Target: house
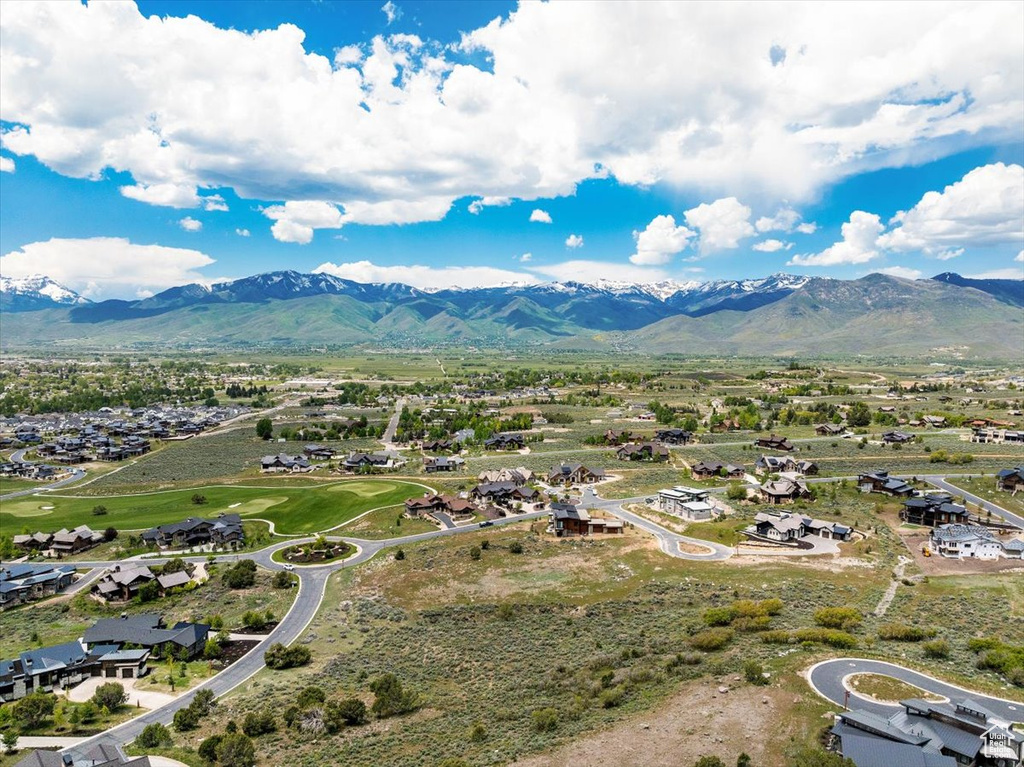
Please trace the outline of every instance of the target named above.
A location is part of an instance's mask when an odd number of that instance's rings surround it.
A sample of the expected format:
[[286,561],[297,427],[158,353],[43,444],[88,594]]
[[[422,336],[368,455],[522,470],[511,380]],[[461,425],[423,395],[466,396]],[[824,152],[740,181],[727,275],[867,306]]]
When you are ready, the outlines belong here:
[[148,566],[137,564],[117,564],[107,570],[92,587],[91,591],[93,596],[106,602],[115,601],[127,601],[133,598],[145,584],[156,579],[155,575]]
[[673,488],[660,490],[658,494],[658,504],[661,511],[693,521],[704,521],[712,519],[716,514],[716,508],[709,500],[709,491],[681,486],[677,486]]
[[787,452],[791,452],[795,450],[795,446],[785,437],[772,434],[768,437],[762,437],[755,439],[754,446],[766,449],[777,450]]
[[960,524],[943,524],[931,531],[929,548],[940,556],[959,559],[972,558],[993,560],[1001,558],[1020,559],[1024,541],[1015,538],[1004,542],[998,539],[991,530],[980,525]]
[[429,516],[439,521],[436,514],[442,514],[452,517],[470,517],[477,511],[477,505],[467,499],[452,495],[427,494],[421,497],[405,500],[405,513],[411,517],[420,517]]
[[1012,469],[1003,469],[996,473],[996,489],[1003,491],[1008,491],[1015,494],[1018,489],[1024,488],[1024,466],[1020,466]]
[[278,473],[282,472],[303,473],[311,471],[312,467],[309,460],[302,456],[291,456],[284,453],[273,456],[264,456],[261,460],[261,471],[265,473]]
[[524,485],[534,481],[535,477],[532,471],[523,467],[519,467],[514,469],[506,468],[498,470],[483,471],[478,476],[478,481],[482,483],[498,483],[511,482],[518,486]]
[[97,745],[91,749],[87,750],[83,756],[76,758],[69,754],[64,754],[54,751],[31,751],[13,766],[15,767],[152,767],[152,762],[148,756],[133,757],[126,756],[119,746]]
[[646,441],[645,443],[630,443],[619,446],[615,452],[618,460],[623,461],[647,461],[658,462],[668,460],[669,456],[669,450],[663,445]]
[[63,565],[18,563],[0,565],[0,610],[4,609],[59,593],[75,580],[76,568],[72,565]]
[[669,428],[665,429],[657,430],[655,434],[655,440],[664,444],[685,445],[692,441],[693,437],[692,433],[686,430],[678,428]]
[[450,439],[436,439],[434,440],[427,440],[422,443],[422,450],[426,452],[450,452],[458,448],[457,443]]
[[154,657],[166,657],[170,654],[176,659],[191,659],[203,653],[210,626],[182,621],[169,628],[165,626],[162,616],[150,613],[102,619],[84,632],[83,641],[90,645],[96,644],[131,645],[137,648],[149,649]]
[[820,436],[839,436],[845,433],[845,427],[840,424],[828,423],[817,424],[815,428],[816,434]]
[[466,461],[459,456],[446,457],[445,455],[438,457],[425,457],[423,463],[424,471],[428,473],[445,472],[457,471],[464,467]]
[[794,502],[799,499],[810,495],[807,485],[799,475],[783,472],[777,480],[771,480],[763,484],[758,490],[763,502],[775,505]]
[[352,453],[341,464],[342,469],[349,471],[391,470],[404,465],[405,461],[397,459],[390,453]]
[[81,639],[21,653],[17,659],[0,661],[0,702],[14,701],[36,692],[59,691],[75,685],[91,677],[136,678],[144,675],[148,672],[147,662],[151,654],[147,649],[124,650],[117,644],[106,643],[92,644]]
[[506,506],[516,503],[535,503],[541,500],[541,494],[535,489],[518,485],[512,482],[497,482],[493,483],[482,483],[475,486],[471,492],[472,497],[494,504]]
[[880,470],[874,472],[859,474],[857,482],[862,492],[873,492],[886,494],[892,496],[911,497],[914,492],[913,487],[904,480],[894,477],[890,477],[889,472]]
[[510,450],[522,450],[525,446],[525,440],[521,434],[496,434],[484,441],[484,449],[505,451]]
[[818,473],[818,467],[814,462],[807,460],[797,460],[789,456],[775,456],[761,455],[755,463],[755,474],[765,474],[787,472],[797,473],[801,475],[813,475]]
[[621,430],[609,429],[604,432],[603,437],[606,444],[610,446],[617,446],[629,442],[632,437],[632,433],[629,429]]
[[590,516],[586,510],[567,503],[551,503],[549,514],[550,523],[549,528],[559,537],[588,534],[589,530]]
[[1003,428],[985,427],[973,427],[973,432],[971,437],[971,441],[977,443],[990,443],[1001,444],[1005,443],[1018,444],[1024,443],[1024,431],[1020,430],[1012,430]]
[[39,531],[33,534],[14,535],[12,541],[16,547],[29,551],[39,551],[49,548],[53,538],[53,534]]
[[801,539],[810,535],[817,535],[823,538],[846,541],[852,540],[854,530],[848,526],[837,523],[814,519],[803,515],[795,515],[783,512],[779,514],[771,513],[758,513],[755,517],[755,523],[744,530],[744,534],[752,539],[780,543],[796,543]]
[[303,454],[310,460],[329,460],[334,458],[335,454],[333,449],[315,444],[306,444],[303,449]]
[[882,441],[887,444],[905,444],[911,442],[916,438],[913,435],[903,432],[895,430],[886,431],[882,436]]
[[244,532],[239,514],[221,514],[214,519],[206,519],[190,517],[181,522],[157,526],[142,533],[142,540],[149,545],[155,545],[163,549],[188,549],[209,544],[219,547],[233,549],[241,547],[244,543]]
[[104,540],[103,533],[95,532],[85,525],[81,525],[73,530],[63,529],[54,533],[50,545],[50,551],[59,557],[78,553],[98,544]]
[[1013,767],[1021,764],[1024,753],[1024,734],[1014,729],[1011,722],[999,717],[976,702],[966,698],[939,702],[911,699],[901,700],[897,710],[888,717],[858,709],[839,713],[831,730],[829,748],[861,767],[956,767],[960,766]]
[[920,497],[913,497],[903,501],[903,508],[900,513],[900,518],[906,522],[931,527],[936,527],[947,524],[968,524],[971,518],[965,507],[952,502],[952,498],[948,493],[934,492]]
[[694,479],[702,480],[714,478],[722,476],[723,472],[727,478],[736,479],[741,479],[745,477],[746,472],[744,467],[731,464],[726,464],[715,461],[701,461],[691,466],[691,474]]
[[943,428],[947,426],[947,421],[945,417],[941,416],[925,415],[922,419],[925,425],[935,428]]
[[602,469],[591,469],[579,463],[567,463],[553,467],[546,477],[547,484],[554,486],[562,486],[566,487],[577,485],[592,484],[604,480],[606,475]]

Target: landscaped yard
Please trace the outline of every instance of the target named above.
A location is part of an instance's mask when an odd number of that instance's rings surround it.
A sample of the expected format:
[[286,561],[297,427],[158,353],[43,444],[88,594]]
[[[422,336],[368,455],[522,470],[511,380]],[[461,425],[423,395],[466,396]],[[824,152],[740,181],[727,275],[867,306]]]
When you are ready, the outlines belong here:
[[[22,529],[54,531],[63,527],[71,528],[83,524],[97,528],[114,527],[120,530],[136,530],[182,520],[189,516],[212,517],[219,513],[237,513],[244,517],[258,518],[273,522],[279,534],[305,534],[330,529],[370,509],[395,505],[424,492],[424,486],[392,479],[374,478],[348,480],[309,486],[218,486],[133,495],[91,497],[54,495],[16,499],[4,503],[0,515],[0,523],[6,532],[20,533]],[[107,512],[101,516],[93,515],[96,506],[104,506]],[[192,500],[196,493],[205,497],[205,503],[197,504]]]

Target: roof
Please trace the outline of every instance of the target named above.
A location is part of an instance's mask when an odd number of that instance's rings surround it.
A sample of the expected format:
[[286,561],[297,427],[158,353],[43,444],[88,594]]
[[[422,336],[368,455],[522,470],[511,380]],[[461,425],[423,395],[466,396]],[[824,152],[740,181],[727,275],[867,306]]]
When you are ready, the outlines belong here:
[[852,760],[857,767],[891,767],[895,765],[902,767],[957,767],[956,760],[952,757],[927,752],[916,746],[912,745],[897,743],[839,726],[832,731],[841,737],[842,753],[844,757]]

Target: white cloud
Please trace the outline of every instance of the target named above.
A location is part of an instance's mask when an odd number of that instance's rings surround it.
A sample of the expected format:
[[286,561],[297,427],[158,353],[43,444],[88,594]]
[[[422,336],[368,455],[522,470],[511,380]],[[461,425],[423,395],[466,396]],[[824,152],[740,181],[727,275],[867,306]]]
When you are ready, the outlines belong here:
[[209,211],[227,212],[229,209],[224,199],[221,195],[215,194],[200,198],[204,210]]
[[535,222],[551,224],[552,223],[552,219],[549,213],[541,209],[534,209],[531,213],[529,220],[531,222]]
[[147,204],[177,208],[193,208],[201,204],[194,185],[166,183],[142,184],[120,187],[120,193],[124,196]]
[[200,232],[203,226],[202,222],[191,217],[184,217],[178,222],[181,228],[188,232]]
[[848,222],[843,224],[841,229],[843,239],[819,253],[810,255],[795,255],[787,265],[810,266],[827,266],[865,263],[879,256],[878,244],[879,236],[884,228],[878,215],[861,211],[853,211]]
[[124,238],[97,237],[86,239],[53,239],[27,244],[0,257],[0,273],[12,277],[25,277],[37,274],[43,274],[91,298],[100,299],[138,295],[138,291],[154,291],[193,282],[207,282],[196,270],[214,263],[214,259],[197,250],[136,244]]
[[389,0],[381,7],[381,11],[386,15],[388,25],[391,24],[402,16],[402,11],[392,0]]
[[699,249],[702,256],[720,250],[738,248],[740,239],[755,235],[755,229],[750,223],[751,209],[741,203],[733,196],[716,200],[712,203],[704,203],[686,211],[684,215],[687,224],[699,230]]
[[772,231],[780,231],[788,233],[793,231],[801,221],[801,215],[796,211],[791,208],[780,208],[774,216],[770,217],[762,217],[758,219],[755,225],[756,230],[760,233]]
[[1004,279],[1019,280],[1024,279],[1024,269],[1012,267],[999,269],[963,276],[973,279]]
[[786,242],[775,239],[767,239],[753,245],[752,249],[759,252],[776,252],[782,250],[788,250],[792,248],[793,244],[790,242]]
[[468,211],[475,215],[479,214],[485,207],[492,207],[507,206],[511,204],[511,199],[506,197],[486,197],[472,201],[468,207]]
[[877,272],[891,276],[914,280],[921,278],[924,273],[919,270],[901,266],[891,266],[877,269]]
[[802,234],[813,234],[817,229],[817,224],[813,222],[808,222],[806,223],[802,223],[797,226],[795,231]]
[[532,253],[526,252],[519,256],[518,259],[521,262],[526,263],[532,261]]
[[5,156],[0,156],[0,172],[7,172],[14,173],[16,168],[15,163],[13,159]]
[[337,207],[324,201],[309,200],[307,201],[289,201],[284,204],[267,207],[262,211],[265,216],[275,221],[271,228],[272,235],[279,241],[302,244],[307,244],[312,240],[315,229],[340,229],[343,224],[342,214]]
[[[457,198],[545,199],[573,194],[580,182],[608,176],[630,185],[666,184],[704,193],[800,203],[834,182],[867,169],[904,166],[998,141],[1017,141],[1024,126],[1024,67],[1019,50],[1024,8],[1020,3],[955,4],[888,2],[884,26],[872,4],[752,4],[738,15],[733,5],[635,3],[627,15],[616,3],[523,3],[510,13],[464,35],[458,51],[410,36],[378,36],[328,57],[306,51],[304,32],[292,24],[247,32],[219,28],[199,17],[144,16],[133,3],[7,3],[0,54],[0,109],[9,128],[2,137],[6,152],[34,156],[58,173],[79,178],[104,178],[107,169],[130,173],[136,184],[125,195],[152,204],[196,208],[197,189],[230,188],[244,199],[267,201],[324,200],[350,213],[357,204],[372,207],[372,223],[439,219]],[[480,54],[487,66],[469,64],[466,53]]]
[[1024,250],[1021,250],[1017,255],[1014,260],[1017,262],[1024,262]]
[[235,233],[239,236],[249,238],[251,234],[249,230],[245,228],[235,228]]
[[565,246],[574,249],[583,247],[584,243],[584,236],[571,233],[565,241]]
[[1022,242],[1024,238],[1024,166],[998,163],[976,168],[940,192],[928,191],[911,210],[899,212],[892,220],[899,225],[880,239],[879,246],[894,251],[919,251],[946,260],[963,252],[963,246],[973,247]]
[[636,242],[636,253],[630,256],[630,262],[639,265],[663,265],[671,261],[673,255],[683,250],[695,233],[684,226],[677,226],[674,217],[670,215],[659,215],[654,218],[642,232],[634,230],[633,235]]
[[597,261],[593,260],[571,260],[564,262],[547,265],[531,267],[530,271],[558,281],[575,281],[587,283],[594,283],[601,279],[628,282],[647,283],[668,279],[669,276],[665,270],[626,263]]
[[459,287],[484,287],[512,283],[535,283],[540,280],[528,273],[483,266],[447,267],[438,268],[422,265],[403,265],[389,266],[379,265],[365,261],[338,264],[327,262],[314,269],[314,273],[325,273],[362,283],[384,283],[397,282],[424,289]]

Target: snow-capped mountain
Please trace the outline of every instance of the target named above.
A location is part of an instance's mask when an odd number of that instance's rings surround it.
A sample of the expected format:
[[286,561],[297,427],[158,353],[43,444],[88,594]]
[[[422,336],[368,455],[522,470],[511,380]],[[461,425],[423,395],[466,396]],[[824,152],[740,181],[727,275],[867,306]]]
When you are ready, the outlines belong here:
[[9,312],[31,311],[39,309],[53,308],[57,306],[71,306],[91,303],[87,299],[68,288],[43,275],[35,275],[24,278],[12,278],[0,276],[0,309]]

